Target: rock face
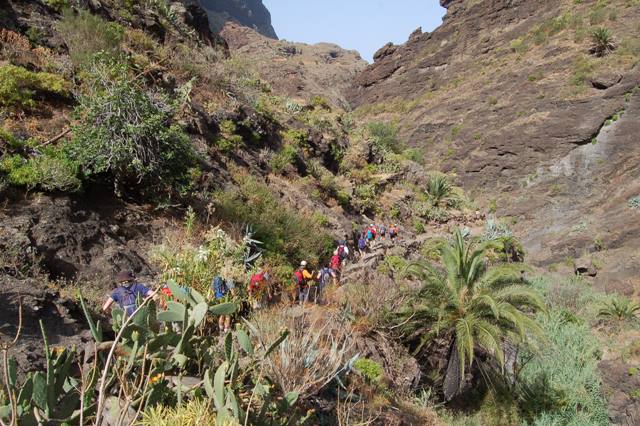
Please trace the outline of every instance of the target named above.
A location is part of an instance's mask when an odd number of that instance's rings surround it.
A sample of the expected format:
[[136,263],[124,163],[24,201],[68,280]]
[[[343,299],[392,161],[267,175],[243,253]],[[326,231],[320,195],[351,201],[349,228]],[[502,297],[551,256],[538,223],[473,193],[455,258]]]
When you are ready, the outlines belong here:
[[276,93],[285,94],[293,98],[301,98],[305,100],[314,95],[321,96],[336,104],[347,107],[345,93],[358,72],[362,71],[367,64],[356,51],[346,50],[334,44],[322,43],[311,45],[268,38],[251,29],[233,22],[227,22],[220,34],[227,42],[232,55],[258,65],[260,76],[270,84]]
[[269,11],[263,4],[261,0],[199,0],[201,5],[207,12],[212,30],[217,33],[223,28],[226,22],[232,21],[253,29],[264,36],[273,39],[278,39],[277,35],[271,23],[271,16]]
[[[492,1],[440,1],[449,10],[443,24],[432,33],[414,33],[404,45],[383,47],[376,55],[376,62],[359,74],[347,97],[362,120],[397,121],[401,132],[410,145],[424,150],[427,167],[455,172],[461,182],[481,204],[495,199],[499,214],[513,216],[532,261],[544,266],[588,253],[606,260],[596,279],[605,287],[639,287],[637,261],[640,245],[638,237],[640,218],[637,211],[627,207],[627,199],[640,193],[637,136],[640,113],[640,96],[635,89],[640,83],[640,47],[628,48],[637,39],[640,11],[621,0],[610,2],[606,9],[591,1],[580,5],[568,0],[500,0]],[[589,54],[591,32],[598,26],[610,28],[620,48],[601,59]],[[595,246],[605,246],[605,252],[594,254]]]

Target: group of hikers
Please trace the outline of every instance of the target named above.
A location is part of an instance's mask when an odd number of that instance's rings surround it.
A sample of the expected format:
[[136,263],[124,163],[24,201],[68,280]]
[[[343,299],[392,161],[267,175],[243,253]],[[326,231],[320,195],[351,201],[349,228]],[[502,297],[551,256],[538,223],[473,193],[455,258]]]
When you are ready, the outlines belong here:
[[[307,261],[301,261],[298,267],[293,273],[291,285],[285,291],[291,302],[298,303],[303,306],[310,302],[321,304],[325,303],[326,290],[331,285],[339,287],[344,266],[354,254],[349,249],[346,240],[341,240],[331,255],[330,260],[317,271],[310,269]],[[171,291],[166,284],[159,291],[155,291],[136,281],[135,275],[129,271],[122,271],[117,274],[115,279],[117,287],[113,290],[103,305],[103,311],[109,311],[115,302],[130,317],[144,299],[152,298],[158,302],[161,307],[166,307],[166,301],[173,298]],[[266,266],[251,275],[246,290],[252,309],[260,309],[271,303],[274,297],[273,286],[270,268]],[[359,253],[363,254],[378,241],[385,240],[388,236],[392,241],[398,237],[398,228],[393,224],[388,229],[383,225],[377,225],[371,224],[363,229],[358,236],[357,242]],[[233,280],[219,276],[215,276],[212,281],[209,290],[208,298],[220,301],[226,300],[236,295],[236,286]],[[230,315],[221,315],[218,320],[219,330],[224,333],[230,330],[232,320]]]
[[372,223],[361,231],[358,236],[358,250],[362,256],[367,250],[375,245],[377,241],[384,241],[388,237],[391,241],[395,241],[398,237],[398,228],[395,224],[391,224],[388,228],[383,224],[376,225]]

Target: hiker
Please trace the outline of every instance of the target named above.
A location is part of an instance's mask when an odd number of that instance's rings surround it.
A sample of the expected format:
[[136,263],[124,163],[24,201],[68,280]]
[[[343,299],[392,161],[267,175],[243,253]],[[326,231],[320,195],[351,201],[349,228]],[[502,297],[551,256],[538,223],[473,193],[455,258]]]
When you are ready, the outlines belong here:
[[117,303],[127,316],[132,316],[138,307],[140,302],[149,298],[157,298],[157,292],[151,290],[142,284],[135,282],[135,275],[129,271],[121,271],[116,276],[115,280],[118,286],[113,291],[104,304],[102,308],[103,312],[107,312],[111,309],[113,302]]
[[378,233],[379,239],[383,240],[384,241],[386,237],[386,232],[387,230],[384,224],[382,224],[378,226]]
[[337,248],[337,253],[340,258],[342,264],[345,264],[350,254],[349,249],[346,243],[344,240],[339,242],[339,244]]
[[[232,279],[225,280],[219,276],[215,276],[213,279],[210,290],[217,301],[220,302],[225,299],[229,295],[235,295],[235,285]],[[218,327],[221,334],[225,334],[230,331],[231,325],[231,315],[220,315],[218,321]]]
[[251,276],[250,282],[248,288],[248,295],[253,301],[252,305],[254,309],[259,309],[264,305],[265,305],[272,300],[272,296],[270,280],[271,280],[268,268],[266,268]]
[[330,267],[335,270],[338,271],[341,269],[341,265],[342,261],[339,255],[337,250],[333,251],[333,255],[330,260]]
[[[159,306],[164,310],[168,309],[168,301],[171,301],[175,299],[173,293],[167,284],[164,284],[160,290],[160,296],[158,302]],[[178,332],[182,332],[182,322],[170,322],[173,331]],[[188,288],[184,286],[180,286],[181,289],[185,294],[188,290]],[[165,326],[169,326],[166,323]]]
[[312,281],[313,276],[307,269],[307,263],[304,259],[300,264],[299,268],[294,272],[294,281],[298,287],[298,298],[302,306],[308,301],[309,293],[309,281]]
[[389,229],[389,234],[390,240],[394,241],[398,236],[398,229],[396,225],[394,224],[392,224]]
[[321,304],[325,303],[324,302],[324,293],[326,288],[330,283],[337,284],[337,275],[335,271],[328,265],[322,268],[321,268],[316,277],[316,279],[318,282],[318,289],[315,295],[314,302]]
[[367,242],[364,236],[361,236],[358,241],[358,248],[360,256],[361,258],[365,254],[367,246]]
[[371,242],[375,240],[376,236],[376,230],[374,224],[372,224],[367,228],[366,229],[366,238],[367,242]]

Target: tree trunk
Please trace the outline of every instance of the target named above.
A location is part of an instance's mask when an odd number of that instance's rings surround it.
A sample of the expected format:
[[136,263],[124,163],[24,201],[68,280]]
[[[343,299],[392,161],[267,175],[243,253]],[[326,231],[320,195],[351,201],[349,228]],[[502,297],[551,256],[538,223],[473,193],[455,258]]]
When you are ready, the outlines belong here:
[[449,352],[448,358],[448,362],[443,384],[443,391],[445,400],[449,401],[459,393],[462,388],[463,380],[458,350],[456,340],[457,339],[453,338]]

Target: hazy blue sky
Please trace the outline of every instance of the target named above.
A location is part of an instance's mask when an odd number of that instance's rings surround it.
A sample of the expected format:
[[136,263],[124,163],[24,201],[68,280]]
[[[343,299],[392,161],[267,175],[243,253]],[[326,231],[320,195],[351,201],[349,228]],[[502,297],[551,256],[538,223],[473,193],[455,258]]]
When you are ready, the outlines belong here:
[[279,37],[291,41],[314,43],[323,41],[335,43],[345,48],[358,50],[363,58],[371,62],[373,53],[389,41],[399,44],[405,42],[412,31],[421,26],[424,31],[431,31],[439,25],[445,10],[439,6],[439,0],[266,0],[262,1],[271,12],[273,25]]

